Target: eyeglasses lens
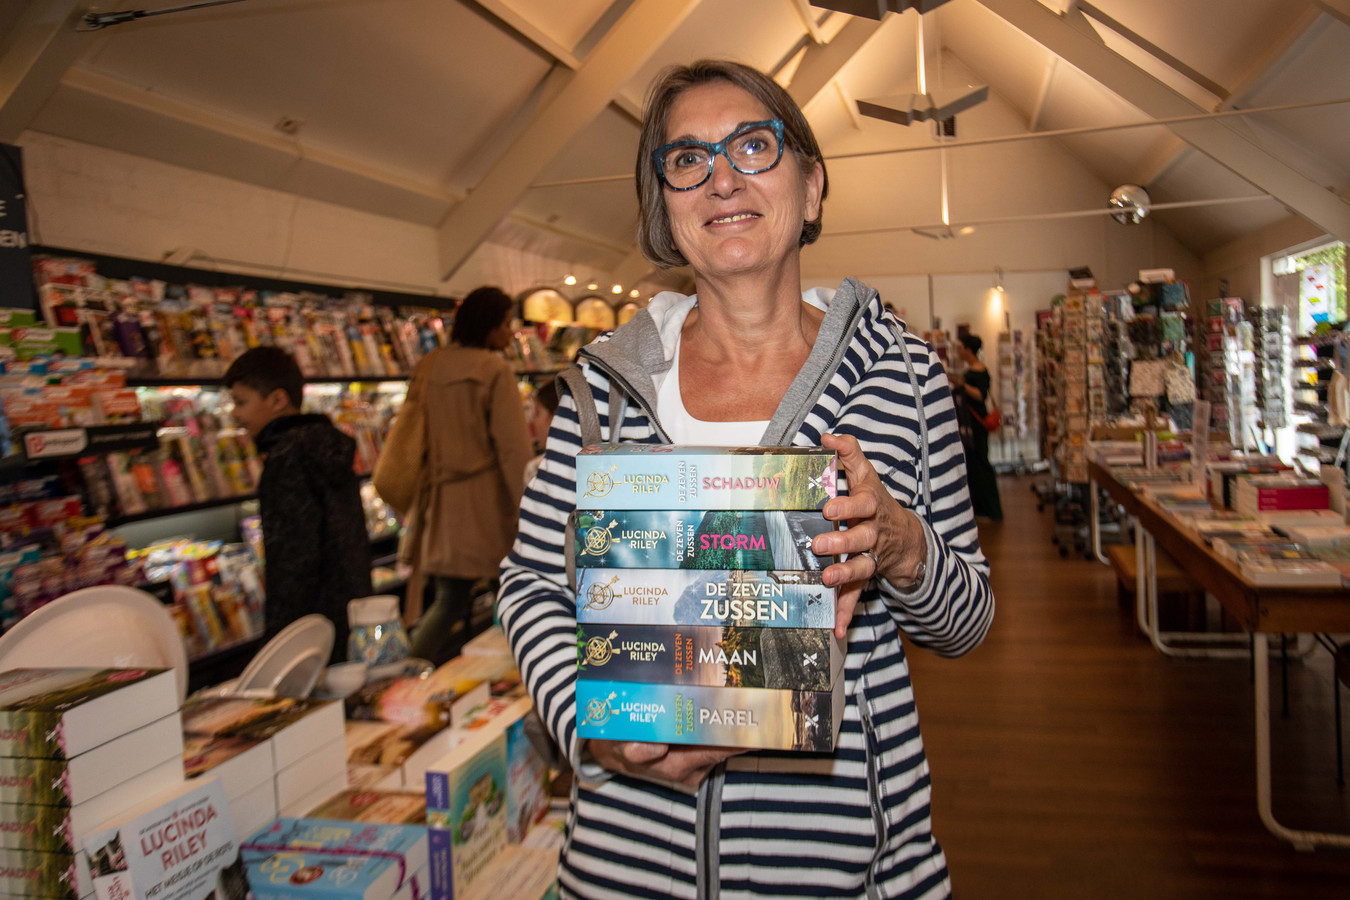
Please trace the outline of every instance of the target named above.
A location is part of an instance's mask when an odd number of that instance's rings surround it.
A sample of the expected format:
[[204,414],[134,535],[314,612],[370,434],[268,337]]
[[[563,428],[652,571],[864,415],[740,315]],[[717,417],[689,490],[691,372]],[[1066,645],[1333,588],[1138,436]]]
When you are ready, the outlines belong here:
[[[775,129],[768,125],[758,125],[732,134],[721,142],[722,151],[736,170],[744,174],[755,174],[774,167],[780,156],[779,141]],[[662,156],[662,171],[667,182],[675,189],[686,189],[696,186],[706,180],[712,170],[711,157],[717,151],[708,145],[689,143],[667,147]]]

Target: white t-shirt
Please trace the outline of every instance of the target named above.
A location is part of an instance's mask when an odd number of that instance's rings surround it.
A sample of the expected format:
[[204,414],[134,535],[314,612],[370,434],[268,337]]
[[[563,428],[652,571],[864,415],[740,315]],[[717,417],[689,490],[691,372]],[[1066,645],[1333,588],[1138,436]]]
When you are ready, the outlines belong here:
[[770,420],[742,421],[707,421],[696,419],[689,414],[683,402],[679,384],[679,362],[682,337],[676,336],[674,351],[674,363],[662,381],[657,395],[657,416],[674,444],[699,446],[759,446]]

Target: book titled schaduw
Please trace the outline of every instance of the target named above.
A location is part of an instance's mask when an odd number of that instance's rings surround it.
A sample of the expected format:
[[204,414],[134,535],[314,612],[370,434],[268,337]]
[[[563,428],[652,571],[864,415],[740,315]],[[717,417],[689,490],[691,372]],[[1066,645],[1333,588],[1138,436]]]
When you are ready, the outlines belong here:
[[817,511],[749,510],[615,510],[580,509],[576,512],[573,536],[577,568],[717,569],[728,570],[822,570],[833,561],[831,557],[816,555],[811,548],[814,536],[835,529],[835,525]]
[[577,622],[664,625],[748,625],[790,628],[830,628],[834,627],[836,590],[823,584],[820,571],[804,570],[755,571],[741,570],[598,569],[577,570]]
[[836,673],[842,671],[845,649],[830,630],[726,626],[659,626],[608,624],[577,625],[578,678],[616,681],[790,690],[829,691]]
[[716,447],[658,445],[629,443],[591,446],[581,450],[576,459],[578,505],[622,509],[764,509],[819,510],[836,492],[837,463],[834,452],[820,448]]
[[833,752],[839,733],[844,704],[842,673],[838,673],[832,691],[780,690],[638,683],[583,679],[576,681],[577,734],[580,738],[737,747],[741,748]]

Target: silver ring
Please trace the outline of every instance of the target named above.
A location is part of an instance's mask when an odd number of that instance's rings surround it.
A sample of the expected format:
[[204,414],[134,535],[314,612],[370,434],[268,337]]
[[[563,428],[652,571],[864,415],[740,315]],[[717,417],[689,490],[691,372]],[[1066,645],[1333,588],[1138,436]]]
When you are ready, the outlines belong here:
[[867,557],[873,562],[874,573],[879,570],[879,562],[878,558],[874,552],[870,550],[866,550],[855,554],[856,556]]

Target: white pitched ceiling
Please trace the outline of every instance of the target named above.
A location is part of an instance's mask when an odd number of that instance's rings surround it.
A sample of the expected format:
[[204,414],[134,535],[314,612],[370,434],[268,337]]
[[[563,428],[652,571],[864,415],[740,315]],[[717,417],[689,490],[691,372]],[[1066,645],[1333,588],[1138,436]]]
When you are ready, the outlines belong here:
[[[489,238],[606,269],[632,261],[636,212],[631,175],[645,86],[661,67],[703,56],[732,56],[790,79],[802,50],[838,33],[845,18],[794,0],[703,0],[659,42],[629,49],[634,74],[617,84],[610,107],[570,127],[531,131],[636,0],[249,0],[237,4],[135,22],[79,37],[79,58],[47,95],[40,83],[14,99],[0,79],[0,109],[33,107],[26,127],[439,227],[525,134],[547,146],[537,186],[488,206],[485,215],[501,219]],[[1096,0],[1102,14],[1084,26],[1110,49],[1204,110],[1350,98],[1350,29],[1343,0]],[[1104,126],[1147,119],[1140,109],[1026,35],[979,0],[953,0],[925,18],[930,74],[940,84],[988,83],[999,103],[958,117],[960,141],[1021,132]],[[858,118],[851,99],[913,90],[915,12],[886,18],[806,106],[828,157],[933,144],[929,129],[882,125]],[[1256,193],[1256,188],[1157,126],[1048,138],[1098,180],[1104,191],[1123,181],[1144,180],[1158,202],[1224,199]],[[937,153],[929,151],[831,163],[835,185],[826,211],[830,227],[842,230],[927,225],[937,220]],[[1055,157],[1018,143],[949,150],[953,218],[1065,213],[1090,191],[1075,174],[1076,190],[1021,196],[1016,185],[1036,183],[1025,170]],[[1342,105],[1251,117],[1240,132],[1308,181],[1341,189],[1350,184],[1350,107]],[[1268,200],[1157,213],[1192,251],[1205,251],[1285,213],[1282,204]],[[1216,96],[1139,48],[1151,44],[1232,96]],[[0,36],[8,25],[53,0],[0,0]],[[302,122],[294,137],[274,128],[284,117]],[[0,45],[0,76],[15,59],[12,47]],[[1100,23],[1106,17],[1133,34],[1133,41]],[[113,3],[114,9],[151,6],[145,1]],[[1058,13],[1070,0],[1041,0]]]

